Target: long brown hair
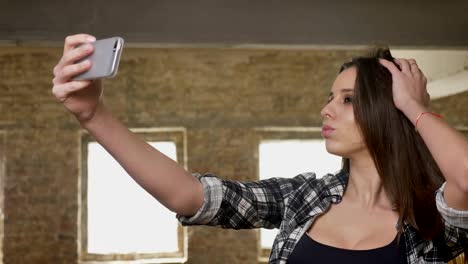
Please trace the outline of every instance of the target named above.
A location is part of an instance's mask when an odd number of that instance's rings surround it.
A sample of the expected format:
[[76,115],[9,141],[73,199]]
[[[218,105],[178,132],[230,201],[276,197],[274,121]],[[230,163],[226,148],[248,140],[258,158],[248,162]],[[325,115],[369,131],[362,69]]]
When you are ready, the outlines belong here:
[[[397,109],[393,102],[392,89],[392,77],[390,72],[378,62],[378,57],[395,62],[388,48],[377,46],[370,50],[368,55],[354,58],[341,66],[340,73],[349,67],[356,67],[357,72],[353,100],[353,108],[356,121],[360,129],[367,148],[374,162],[384,187],[399,214],[398,231],[400,237],[403,231],[404,221],[411,225],[423,239],[432,240],[442,235],[444,230],[444,225],[435,204],[435,192],[445,180],[442,173],[420,135],[415,131],[414,126],[404,113]],[[349,172],[350,162],[348,158],[343,158],[342,169]],[[466,257],[468,248],[464,249]]]

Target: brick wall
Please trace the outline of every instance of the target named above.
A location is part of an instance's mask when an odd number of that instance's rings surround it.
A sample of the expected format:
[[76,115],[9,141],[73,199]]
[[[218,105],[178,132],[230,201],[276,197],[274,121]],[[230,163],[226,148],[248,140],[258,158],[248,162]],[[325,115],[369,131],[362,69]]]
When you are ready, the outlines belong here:
[[[155,48],[151,49],[124,49],[117,77],[105,82],[105,102],[115,115],[128,126],[133,128],[162,127],[187,127],[188,166],[191,171],[217,173],[223,177],[238,180],[256,180],[256,165],[251,157],[255,151],[255,127],[272,126],[321,126],[319,113],[340,65],[359,52],[351,50],[281,50],[202,48],[193,49]],[[4,185],[0,189],[5,198],[4,240],[3,247],[4,263],[77,263],[77,248],[78,180],[80,176],[79,151],[80,141],[77,122],[55,100],[51,93],[52,69],[61,56],[61,48],[3,47],[0,51],[0,129],[5,131],[5,153],[6,169]],[[257,263],[257,234],[255,230],[232,231],[205,227],[191,227],[189,241],[189,263]],[[434,110],[443,114],[452,125],[468,125],[468,92],[433,102]]]
[[3,209],[4,209],[4,195],[3,188],[4,190],[5,162],[5,156],[6,152],[5,147],[5,141],[6,139],[4,131],[0,131],[0,264],[3,263],[3,244],[4,224],[3,226],[4,213]]

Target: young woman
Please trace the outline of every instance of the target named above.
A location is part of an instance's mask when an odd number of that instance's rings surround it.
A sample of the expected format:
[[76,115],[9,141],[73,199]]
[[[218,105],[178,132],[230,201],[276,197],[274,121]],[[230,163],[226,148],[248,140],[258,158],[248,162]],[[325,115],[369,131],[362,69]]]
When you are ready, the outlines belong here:
[[101,99],[102,90],[101,81],[70,81],[71,77],[90,68],[89,62],[72,63],[92,53],[92,45],[75,46],[95,40],[92,36],[81,34],[66,37],[63,57],[54,69],[53,94],[124,168],[146,190],[170,210],[177,213],[177,217],[183,225],[209,225],[235,229],[250,228],[279,228],[270,257],[270,263],[423,263],[446,263],[468,249],[468,142],[464,136],[448,125],[435,113],[429,111],[429,96],[426,90],[426,79],[414,60],[394,59],[388,49],[379,49],[369,56],[356,58],[344,64],[332,87],[329,98],[321,112],[324,127],[322,132],[328,152],[343,157],[342,170],[317,179],[314,173],[304,173],[292,178],[275,178],[252,182],[241,182],[223,179],[213,174],[192,174],[135,136],[108,112]]

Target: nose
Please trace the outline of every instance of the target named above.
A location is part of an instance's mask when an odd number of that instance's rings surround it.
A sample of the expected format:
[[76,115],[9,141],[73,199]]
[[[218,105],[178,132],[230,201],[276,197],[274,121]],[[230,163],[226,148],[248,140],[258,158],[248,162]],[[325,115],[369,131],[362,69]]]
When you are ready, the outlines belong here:
[[328,117],[328,118],[332,119],[334,118],[334,114],[333,110],[331,106],[331,102],[327,104],[322,108],[321,112],[321,116],[323,120],[324,119]]

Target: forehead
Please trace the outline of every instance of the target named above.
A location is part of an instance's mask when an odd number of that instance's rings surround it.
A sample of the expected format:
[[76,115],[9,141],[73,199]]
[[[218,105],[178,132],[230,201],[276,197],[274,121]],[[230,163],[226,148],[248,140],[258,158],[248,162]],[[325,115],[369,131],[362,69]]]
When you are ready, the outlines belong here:
[[355,82],[357,73],[355,67],[352,67],[345,70],[339,74],[336,78],[334,82],[331,90],[331,94],[336,94],[340,92],[341,90],[345,89],[345,91],[348,90],[354,90]]

